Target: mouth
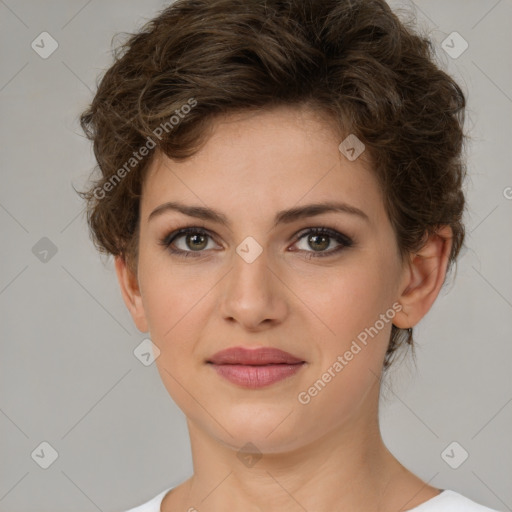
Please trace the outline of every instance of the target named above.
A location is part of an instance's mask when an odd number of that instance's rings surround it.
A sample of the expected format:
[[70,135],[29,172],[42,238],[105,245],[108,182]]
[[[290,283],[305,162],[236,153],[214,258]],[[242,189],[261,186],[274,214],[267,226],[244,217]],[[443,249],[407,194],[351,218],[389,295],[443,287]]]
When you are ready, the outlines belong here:
[[296,374],[307,362],[287,352],[270,347],[265,347],[253,349],[248,349],[241,347],[234,347],[219,352],[206,361],[220,376],[239,386],[253,389],[268,386]]

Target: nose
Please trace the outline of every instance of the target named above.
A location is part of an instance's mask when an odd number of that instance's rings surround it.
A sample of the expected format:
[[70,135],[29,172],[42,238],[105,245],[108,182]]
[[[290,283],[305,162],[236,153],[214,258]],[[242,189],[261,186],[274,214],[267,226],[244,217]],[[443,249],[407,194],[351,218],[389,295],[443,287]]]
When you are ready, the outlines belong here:
[[265,248],[253,262],[247,261],[237,253],[234,256],[234,261],[232,269],[225,278],[220,301],[220,312],[225,320],[232,323],[237,323],[247,331],[255,332],[269,328],[283,322],[287,315],[289,310],[287,298],[287,289],[275,268],[270,268],[267,253]]

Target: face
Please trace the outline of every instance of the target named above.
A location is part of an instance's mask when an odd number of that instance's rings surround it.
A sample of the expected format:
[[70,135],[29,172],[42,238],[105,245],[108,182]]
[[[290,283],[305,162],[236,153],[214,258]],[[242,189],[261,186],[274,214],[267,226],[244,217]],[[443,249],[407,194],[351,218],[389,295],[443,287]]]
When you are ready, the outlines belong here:
[[[305,109],[283,107],[263,112],[232,115],[216,122],[210,138],[197,154],[183,162],[175,162],[160,154],[153,162],[145,181],[141,200],[138,278],[140,299],[131,310],[138,328],[149,335],[160,351],[156,363],[166,389],[194,426],[203,433],[237,450],[249,440],[262,451],[273,452],[296,449],[332,432],[363,431],[376,419],[380,375],[399,295],[404,283],[404,273],[393,230],[385,210],[381,191],[364,154],[352,162],[339,150],[340,136],[319,114]],[[208,362],[220,351],[232,347],[257,348],[270,347],[287,352],[303,363],[266,372],[242,365],[234,377],[262,379],[252,388],[227,378],[221,367]],[[213,210],[220,216],[199,217],[161,206],[170,203]],[[306,206],[332,204],[342,204],[339,210],[304,210]],[[286,210],[295,210],[295,214],[279,215]]]

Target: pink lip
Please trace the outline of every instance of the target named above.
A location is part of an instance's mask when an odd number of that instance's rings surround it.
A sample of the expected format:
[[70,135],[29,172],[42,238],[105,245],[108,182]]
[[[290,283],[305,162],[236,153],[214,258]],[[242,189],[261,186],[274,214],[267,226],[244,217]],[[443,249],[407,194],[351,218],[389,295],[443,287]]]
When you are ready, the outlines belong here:
[[221,376],[234,383],[247,388],[257,388],[270,385],[294,374],[304,365],[305,361],[283,351],[269,347],[246,349],[242,347],[235,347],[218,352],[207,361]]

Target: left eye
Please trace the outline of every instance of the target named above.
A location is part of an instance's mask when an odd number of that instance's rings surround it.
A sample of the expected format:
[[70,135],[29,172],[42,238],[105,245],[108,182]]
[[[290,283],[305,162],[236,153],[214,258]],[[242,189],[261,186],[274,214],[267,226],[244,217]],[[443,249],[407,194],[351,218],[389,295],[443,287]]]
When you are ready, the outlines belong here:
[[[301,234],[298,238],[297,242],[298,242],[305,238],[307,244],[315,250],[312,251],[305,250],[310,254],[307,258],[329,256],[353,245],[353,242],[350,238],[343,234],[329,228],[321,227],[319,228],[311,228]],[[333,239],[338,243],[338,246],[333,249],[328,251],[324,250],[328,247]]]
[[[351,239],[345,235],[329,228],[310,228],[299,235],[295,243],[297,243],[305,239],[309,247],[313,248],[312,251],[305,249],[298,249],[303,252],[311,253],[307,258],[327,256],[338,252],[344,248],[350,247],[353,243]],[[170,234],[160,241],[160,244],[168,248],[171,253],[181,257],[186,257],[190,256],[195,257],[201,256],[204,249],[208,249],[208,239],[212,239],[210,234],[207,231],[197,228],[190,227],[181,229]],[[331,250],[325,251],[331,244],[332,240],[337,242],[338,246]],[[176,242],[182,239],[184,239],[185,244],[184,248],[178,248]]]

